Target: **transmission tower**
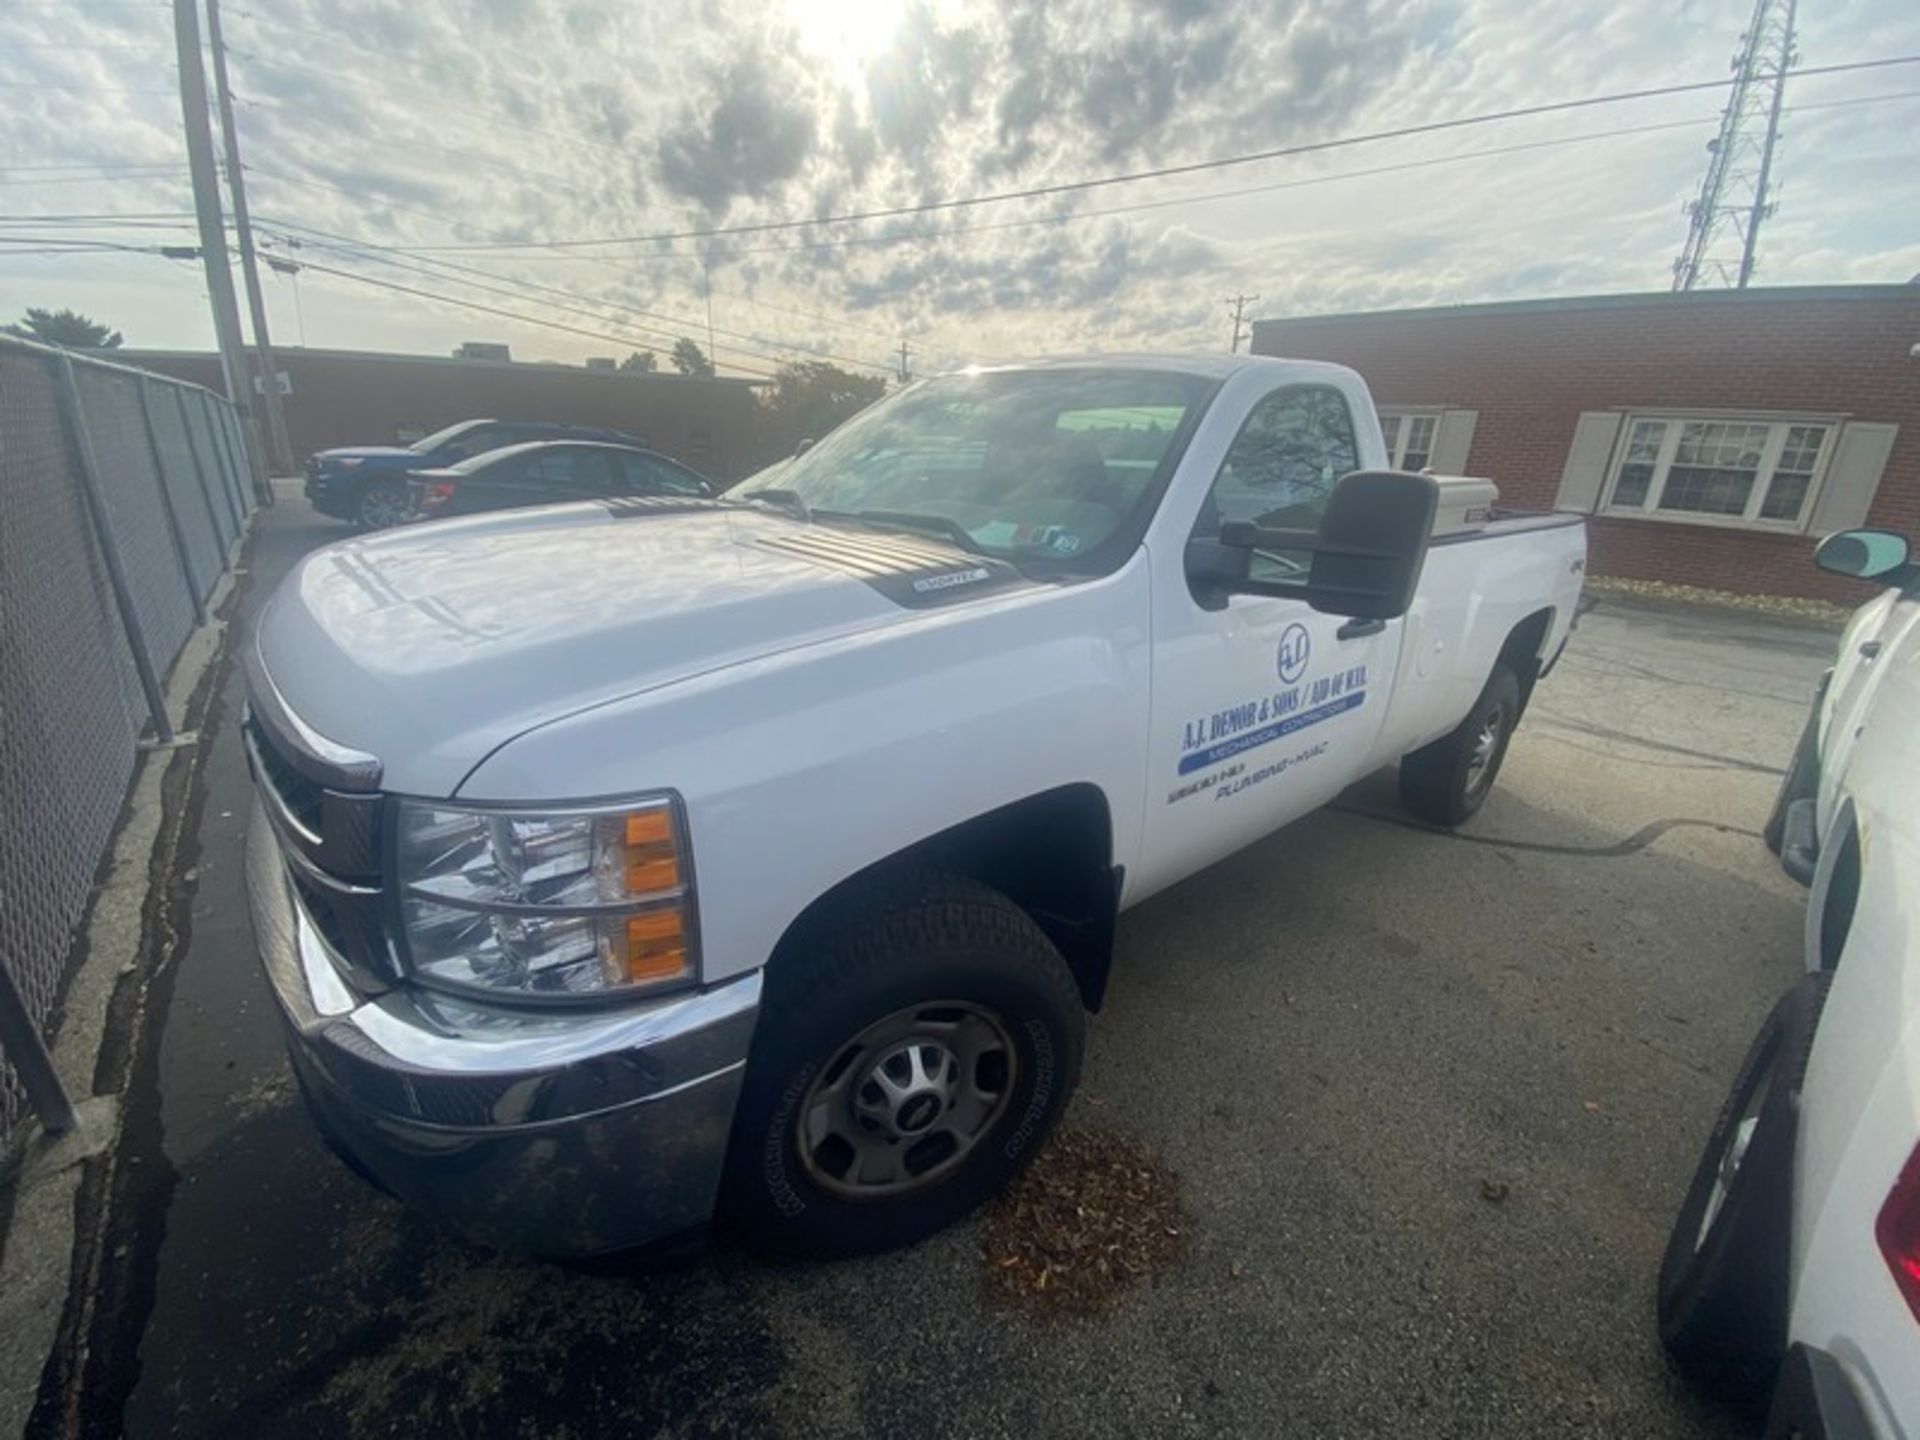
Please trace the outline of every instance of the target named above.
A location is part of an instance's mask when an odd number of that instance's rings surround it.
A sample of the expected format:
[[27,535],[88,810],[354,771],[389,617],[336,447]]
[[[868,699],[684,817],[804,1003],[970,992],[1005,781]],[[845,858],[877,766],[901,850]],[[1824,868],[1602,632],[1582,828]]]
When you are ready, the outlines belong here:
[[1690,223],[1684,249],[1674,265],[1674,291],[1710,286],[1746,288],[1753,274],[1760,225],[1774,210],[1770,177],[1788,71],[1798,58],[1795,47],[1795,0],[1757,0],[1732,68],[1736,76],[1716,137],[1709,143],[1709,163],[1697,197],[1687,207]]

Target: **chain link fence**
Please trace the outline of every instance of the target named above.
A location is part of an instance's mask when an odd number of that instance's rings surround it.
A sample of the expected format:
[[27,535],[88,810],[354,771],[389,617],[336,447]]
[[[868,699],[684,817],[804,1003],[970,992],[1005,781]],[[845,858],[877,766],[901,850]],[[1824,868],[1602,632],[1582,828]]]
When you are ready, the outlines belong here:
[[0,336],[0,834],[0,1070],[0,1154],[20,1131],[32,1098],[51,1129],[64,1102],[46,1069],[44,1042],[56,1017],[75,934],[122,807],[142,740],[173,738],[159,690],[232,558],[252,503],[237,420],[230,405],[199,387]]

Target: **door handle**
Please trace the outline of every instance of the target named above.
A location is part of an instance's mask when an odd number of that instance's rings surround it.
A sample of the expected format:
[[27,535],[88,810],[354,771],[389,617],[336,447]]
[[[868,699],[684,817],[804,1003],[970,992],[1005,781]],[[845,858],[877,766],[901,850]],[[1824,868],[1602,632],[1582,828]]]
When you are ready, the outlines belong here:
[[1347,620],[1336,632],[1336,638],[1342,640],[1354,639],[1381,633],[1386,627],[1386,622],[1381,619],[1356,619]]
[[1883,645],[1877,640],[1871,640],[1860,644],[1858,652],[1864,659],[1871,660],[1877,657],[1881,651]]

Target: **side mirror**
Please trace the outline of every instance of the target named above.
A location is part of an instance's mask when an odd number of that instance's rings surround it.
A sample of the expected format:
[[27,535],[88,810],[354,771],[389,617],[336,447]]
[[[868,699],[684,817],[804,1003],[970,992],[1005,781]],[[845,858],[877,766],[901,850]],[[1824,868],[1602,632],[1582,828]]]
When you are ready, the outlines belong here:
[[1831,573],[1859,580],[1887,580],[1898,583],[1910,560],[1910,546],[1906,538],[1896,532],[1863,529],[1839,532],[1826,536],[1815,549],[1814,560],[1818,567]]
[[[1186,571],[1196,598],[1206,608],[1220,608],[1230,594],[1245,593],[1303,599],[1317,612],[1349,618],[1386,620],[1403,616],[1411,605],[1433,529],[1439,488],[1430,476],[1391,471],[1361,472],[1345,475],[1333,489],[1317,531],[1268,528],[1246,521],[1223,522],[1217,539],[1195,538],[1186,546]],[[1302,582],[1251,579],[1253,556],[1259,551],[1307,552],[1312,558]]]
[[813,448],[816,442],[814,438],[808,437],[799,441],[793,452],[793,459],[803,455]]
[[1404,615],[1411,606],[1434,527],[1440,488],[1430,475],[1390,471],[1356,471],[1340,479],[1330,497],[1315,544],[1306,597],[1311,608],[1321,613],[1361,619],[1393,619]]

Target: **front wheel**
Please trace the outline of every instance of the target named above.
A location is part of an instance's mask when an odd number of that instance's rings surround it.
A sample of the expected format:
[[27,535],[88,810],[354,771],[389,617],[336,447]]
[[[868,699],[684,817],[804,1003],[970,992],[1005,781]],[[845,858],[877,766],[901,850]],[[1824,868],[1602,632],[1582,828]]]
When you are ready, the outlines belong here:
[[959,877],[923,873],[884,884],[850,904],[772,967],[730,1146],[722,1208],[749,1243],[776,1251],[848,1255],[907,1245],[951,1223],[1002,1188],[1041,1145],[1077,1082],[1085,1020],[1078,990],[1059,952],[1025,913],[996,891]]
[[1471,711],[1455,730],[1402,759],[1398,781],[1403,805],[1413,814],[1436,825],[1452,827],[1462,824],[1479,810],[1492,790],[1520,713],[1521,697],[1518,677],[1505,664],[1497,665]]

